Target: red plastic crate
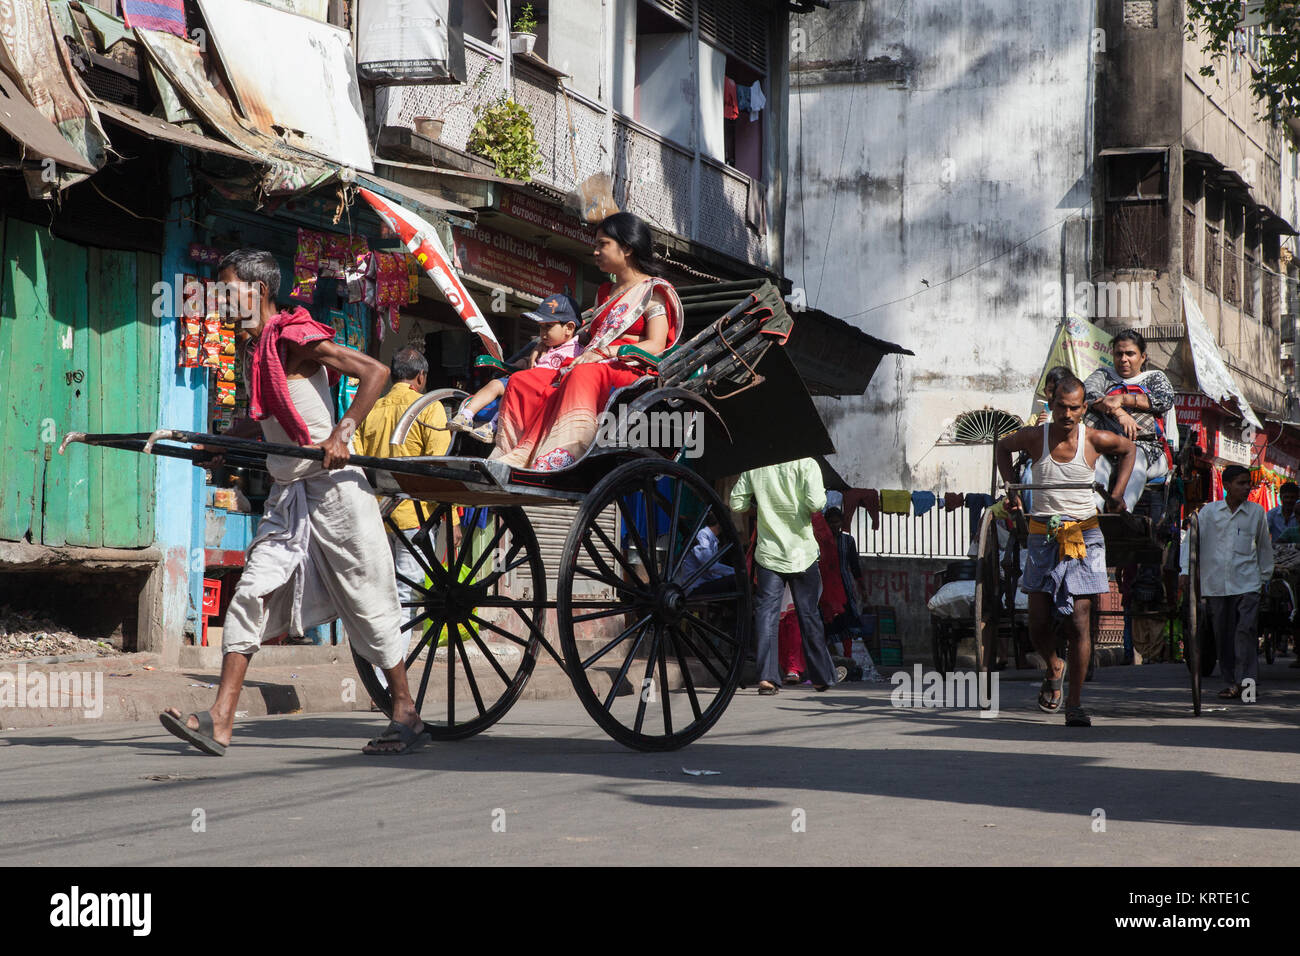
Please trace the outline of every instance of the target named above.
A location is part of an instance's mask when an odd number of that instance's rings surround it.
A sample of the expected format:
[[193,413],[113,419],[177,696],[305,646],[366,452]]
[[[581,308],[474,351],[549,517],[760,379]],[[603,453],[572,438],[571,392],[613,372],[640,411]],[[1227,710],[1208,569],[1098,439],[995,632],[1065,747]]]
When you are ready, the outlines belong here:
[[218,580],[203,578],[202,615],[202,627],[201,646],[208,646],[207,634],[209,618],[220,614],[220,602],[221,582]]

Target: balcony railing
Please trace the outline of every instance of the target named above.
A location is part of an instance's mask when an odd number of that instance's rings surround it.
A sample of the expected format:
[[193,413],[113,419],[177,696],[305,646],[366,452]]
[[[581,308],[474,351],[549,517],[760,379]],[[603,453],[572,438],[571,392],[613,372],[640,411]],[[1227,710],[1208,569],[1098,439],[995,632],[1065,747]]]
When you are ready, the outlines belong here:
[[[535,180],[567,193],[593,173],[612,172],[617,204],[657,227],[752,264],[767,264],[765,188],[732,168],[704,158],[700,163],[697,191],[692,171],[694,152],[621,115],[613,116],[613,156],[606,156],[606,111],[574,93],[563,91],[553,78],[516,59],[512,83],[514,99],[532,115],[543,167],[533,175]],[[444,120],[440,142],[464,151],[475,120],[475,108],[492,102],[501,91],[500,60],[473,46],[466,46],[467,84],[404,87],[397,115],[386,116],[386,122],[413,128],[415,117],[426,116]],[[570,149],[570,121],[574,133]],[[751,197],[751,188],[761,194]]]

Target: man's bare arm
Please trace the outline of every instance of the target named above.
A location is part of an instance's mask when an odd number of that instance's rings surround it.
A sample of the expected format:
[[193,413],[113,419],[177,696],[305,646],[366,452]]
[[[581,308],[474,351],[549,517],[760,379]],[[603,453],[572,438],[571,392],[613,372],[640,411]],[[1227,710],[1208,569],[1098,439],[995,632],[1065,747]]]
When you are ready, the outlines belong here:
[[1124,495],[1136,459],[1137,447],[1134,442],[1123,436],[1108,431],[1088,429],[1087,436],[1094,449],[1099,455],[1117,454],[1121,456],[1115,472],[1116,477],[1111,499],[1112,504],[1119,510],[1125,510]]
[[379,362],[359,351],[341,346],[330,340],[321,340],[304,346],[290,345],[290,360],[311,361],[337,370],[340,374],[359,379],[359,386],[351,404],[329,437],[319,445],[324,451],[324,468],[334,468],[346,464],[350,456],[346,446],[356,429],[385,390],[389,380],[389,371]]
[[[1025,427],[997,441],[996,462],[999,473],[1005,482],[1013,483],[1019,478],[1015,473],[1012,452],[1022,451],[1033,454],[1035,440],[1041,433],[1041,428],[1033,427]],[[1008,506],[1014,510],[1020,508],[1019,492],[1009,491],[1007,497]]]

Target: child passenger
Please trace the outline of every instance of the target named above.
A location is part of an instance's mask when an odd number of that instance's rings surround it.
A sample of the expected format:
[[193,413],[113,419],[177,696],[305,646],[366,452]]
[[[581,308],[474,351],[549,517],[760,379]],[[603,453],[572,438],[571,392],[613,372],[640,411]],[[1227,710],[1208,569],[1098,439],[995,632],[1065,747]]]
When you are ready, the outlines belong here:
[[[544,300],[535,311],[523,313],[522,318],[537,322],[539,327],[537,344],[527,358],[527,363],[518,368],[549,367],[558,369],[581,352],[581,345],[576,335],[580,319],[577,304],[570,296],[557,293]],[[487,443],[493,442],[496,429],[496,416],[510,376],[506,375],[488,383],[466,400],[448,424],[449,431],[466,431],[476,440]]]

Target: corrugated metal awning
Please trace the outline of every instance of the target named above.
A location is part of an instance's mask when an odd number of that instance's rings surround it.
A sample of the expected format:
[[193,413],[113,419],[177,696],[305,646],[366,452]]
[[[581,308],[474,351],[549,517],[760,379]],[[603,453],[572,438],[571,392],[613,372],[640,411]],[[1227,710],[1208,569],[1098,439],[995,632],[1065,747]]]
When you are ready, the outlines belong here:
[[1164,146],[1151,146],[1147,147],[1109,147],[1099,150],[1099,156],[1131,155],[1154,154],[1162,154],[1167,152],[1168,147]]
[[262,163],[261,158],[238,148],[209,137],[194,133],[174,124],[123,106],[102,101],[96,101],[95,105],[101,116],[111,121],[135,130],[147,136],[190,148],[243,160],[252,163]]
[[32,105],[4,72],[0,70],[0,128],[40,157],[52,159],[58,164],[79,172],[94,173],[96,168],[88,163],[59,132],[57,127]]

